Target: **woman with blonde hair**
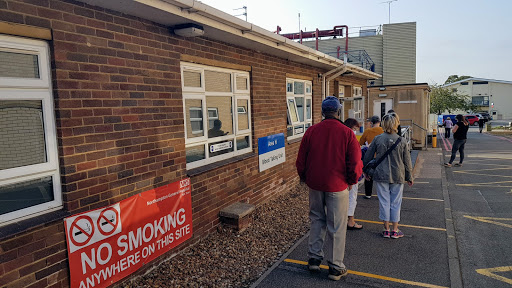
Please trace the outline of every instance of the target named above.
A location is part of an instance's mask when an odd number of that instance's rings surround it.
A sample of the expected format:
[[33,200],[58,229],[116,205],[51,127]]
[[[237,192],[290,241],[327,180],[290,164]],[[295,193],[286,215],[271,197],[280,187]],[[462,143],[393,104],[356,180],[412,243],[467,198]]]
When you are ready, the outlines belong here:
[[375,169],[373,179],[376,185],[379,201],[379,218],[383,221],[384,229],[382,233],[382,237],[397,239],[403,237],[403,232],[398,229],[398,223],[400,220],[400,211],[401,207],[404,183],[407,182],[409,186],[413,186],[412,164],[409,150],[405,139],[397,134],[397,129],[400,123],[398,115],[394,113],[383,115],[381,123],[384,133],[375,137],[368,149],[364,158],[364,165],[368,164],[373,158],[378,159],[383,158],[379,165]]

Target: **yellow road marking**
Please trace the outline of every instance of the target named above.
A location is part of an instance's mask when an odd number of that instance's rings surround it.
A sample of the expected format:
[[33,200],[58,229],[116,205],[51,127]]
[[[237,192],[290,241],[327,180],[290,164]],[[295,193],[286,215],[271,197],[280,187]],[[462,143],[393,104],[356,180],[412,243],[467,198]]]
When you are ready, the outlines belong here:
[[486,160],[499,159],[497,160],[504,159],[512,159],[512,157],[509,153],[508,155],[505,153],[501,154],[497,153],[487,153],[484,155],[470,155],[466,157],[471,158],[485,158]]
[[477,175],[493,177],[503,177],[512,178],[512,176],[504,175],[489,174],[479,173],[464,171],[454,171],[454,173],[469,174],[473,175]]
[[[430,230],[445,231],[447,230],[443,228],[429,227],[423,226],[407,225],[403,224],[399,224],[399,226],[412,228],[416,228]],[[382,222],[368,220],[356,219],[354,220],[358,222],[371,223],[378,224],[382,224]]]
[[[512,181],[497,181],[495,182],[488,182],[480,183],[462,184],[456,184],[456,186],[484,186],[494,184],[511,183],[512,183]],[[512,186],[496,186],[499,187],[512,187]]]
[[[419,282],[411,281],[395,278],[373,274],[362,272],[355,271],[351,270],[348,270],[348,273],[355,275],[371,278],[389,281],[399,283],[417,286],[423,287],[434,288],[446,288],[448,287],[424,283]],[[308,265],[308,263],[304,261],[297,260],[291,259],[286,259],[283,261],[290,263],[298,264],[303,265]],[[329,270],[328,266],[324,265],[320,265],[320,268]]]
[[[463,162],[466,164],[467,163],[473,163],[477,164],[481,166],[495,166],[500,167],[498,166],[506,167],[510,167],[510,165],[502,164],[496,164],[482,163],[478,161],[473,160],[471,161],[468,160]],[[490,159],[493,160],[500,160],[498,159]],[[485,160],[481,160],[486,162],[488,162]]]
[[511,170],[512,168],[510,165],[504,165],[508,167],[507,168],[503,167],[505,168],[493,168],[483,169],[471,170],[459,171],[455,171],[453,172],[459,173],[466,172],[470,172],[477,171],[475,172],[490,170],[492,171],[497,170]]
[[498,187],[503,188],[512,187],[512,186],[504,185],[498,185],[494,186],[490,185],[493,183],[488,184],[483,183],[479,184],[456,184],[456,186],[461,186],[468,187],[475,186],[479,186],[490,187],[488,186],[494,187]]
[[465,218],[473,219],[474,220],[483,222],[497,225],[509,228],[512,228],[512,225],[499,222],[495,222],[498,221],[512,221],[512,218],[502,218],[484,217],[476,217],[472,216],[464,215]]
[[[445,200],[440,199],[436,199],[422,198],[406,197],[401,197],[404,199],[414,200],[431,201],[437,201],[442,202]],[[362,193],[358,193],[358,195],[360,195],[364,196],[366,194]]]
[[499,267],[483,269],[477,269],[476,272],[482,275],[487,276],[500,281],[510,284],[512,284],[512,279],[497,275],[491,272],[507,272],[512,271],[512,266],[502,266],[504,267]]

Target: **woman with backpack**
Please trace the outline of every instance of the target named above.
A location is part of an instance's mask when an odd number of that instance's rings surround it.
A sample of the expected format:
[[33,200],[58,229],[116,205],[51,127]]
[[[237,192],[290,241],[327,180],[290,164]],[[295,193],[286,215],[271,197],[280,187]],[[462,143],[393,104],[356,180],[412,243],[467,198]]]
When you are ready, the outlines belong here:
[[462,166],[464,158],[464,151],[465,145],[467,138],[467,134],[469,127],[469,123],[463,115],[459,114],[456,116],[457,122],[452,129],[454,140],[451,153],[451,157],[448,163],[444,163],[444,167],[451,167],[453,162],[455,159],[458,150],[460,154],[460,158],[459,163],[457,163],[453,166]]
[[372,178],[376,185],[379,201],[379,218],[383,221],[384,229],[382,233],[382,237],[397,239],[404,236],[403,232],[398,229],[398,223],[400,220],[400,211],[401,207],[404,183],[407,182],[409,186],[413,185],[412,165],[410,154],[405,139],[397,135],[397,130],[399,123],[399,117],[395,113],[384,115],[381,122],[381,126],[384,131],[384,133],[375,137],[365,154],[364,161],[365,166],[373,159],[375,154],[376,164],[375,171]]

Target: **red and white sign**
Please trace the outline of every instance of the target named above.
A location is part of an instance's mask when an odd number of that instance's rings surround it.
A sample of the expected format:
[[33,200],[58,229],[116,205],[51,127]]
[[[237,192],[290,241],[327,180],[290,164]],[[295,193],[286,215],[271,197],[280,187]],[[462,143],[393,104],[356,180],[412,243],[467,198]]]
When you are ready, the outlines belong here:
[[187,240],[192,236],[192,216],[190,178],[138,194],[110,206],[78,214],[65,219],[65,224],[70,272],[71,287],[88,288],[106,287],[120,280],[134,272],[147,263]]

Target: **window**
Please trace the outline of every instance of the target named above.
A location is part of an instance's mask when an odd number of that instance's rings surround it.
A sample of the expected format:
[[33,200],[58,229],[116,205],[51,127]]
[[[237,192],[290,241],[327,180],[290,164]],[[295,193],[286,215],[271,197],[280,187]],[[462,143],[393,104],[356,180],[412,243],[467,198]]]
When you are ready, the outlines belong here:
[[0,226],[62,208],[62,200],[58,160],[52,91],[50,85],[50,75],[48,46],[46,42],[7,36],[0,36],[0,212]]
[[199,134],[203,133],[202,109],[202,108],[203,107],[190,107],[189,110],[190,115],[191,129],[193,134]]
[[489,96],[476,96],[472,97],[472,104],[479,106],[489,106]]
[[286,97],[287,107],[287,135],[288,139],[300,138],[312,124],[312,82],[310,81],[291,79],[287,79],[287,93]]
[[361,97],[362,95],[362,87],[353,87],[353,97]]
[[181,67],[184,112],[185,120],[185,140],[187,169],[192,169],[218,161],[226,159],[252,151],[250,116],[250,82],[249,73],[182,62]]

